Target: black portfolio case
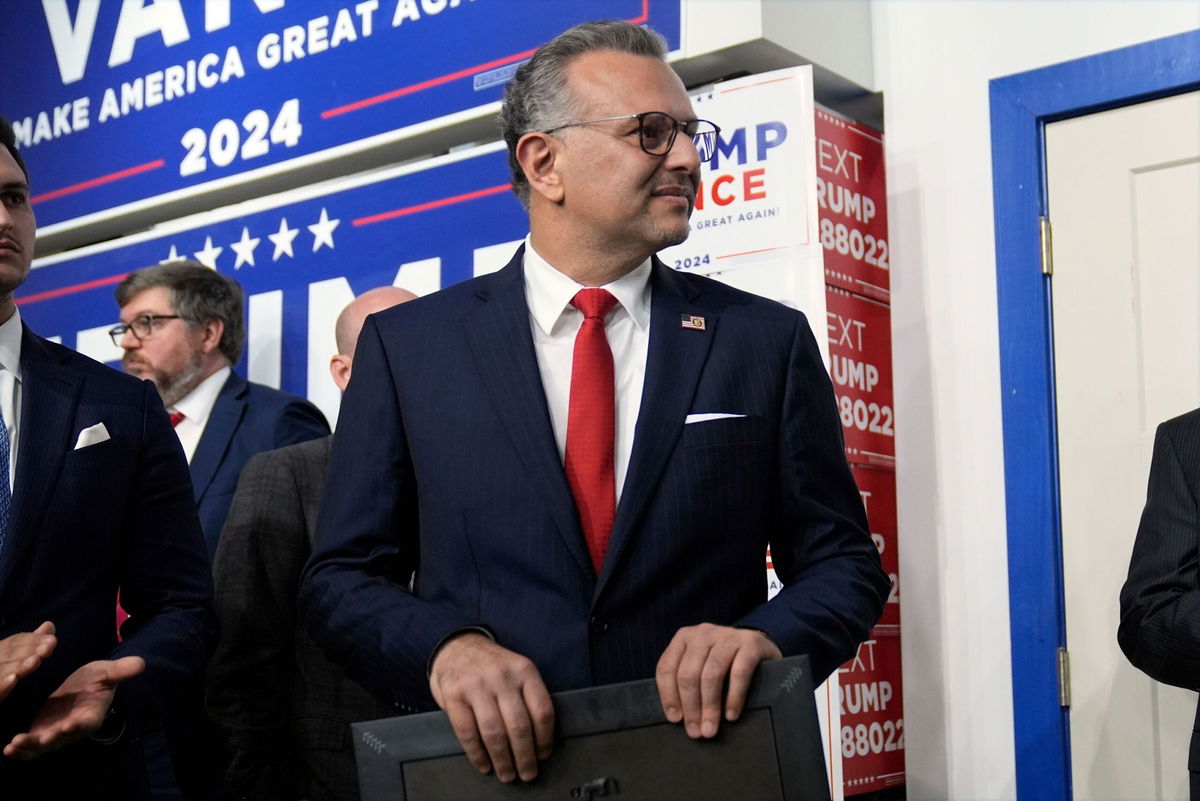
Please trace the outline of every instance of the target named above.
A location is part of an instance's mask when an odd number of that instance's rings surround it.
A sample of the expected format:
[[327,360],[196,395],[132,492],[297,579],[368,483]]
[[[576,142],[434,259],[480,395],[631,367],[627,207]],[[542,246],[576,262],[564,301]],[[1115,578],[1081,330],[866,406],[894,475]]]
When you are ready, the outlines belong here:
[[480,774],[465,759],[444,713],[437,712],[352,724],[362,801],[493,801],[547,799],[565,801],[610,798],[614,801],[661,801],[672,798],[693,801],[785,801],[830,798],[808,660],[802,656],[762,663],[750,690],[746,709],[737,723],[723,722],[716,739],[695,741],[688,738],[680,725],[666,722],[653,679],[554,694],[557,736],[553,755],[541,764],[534,782],[503,784],[493,776]]

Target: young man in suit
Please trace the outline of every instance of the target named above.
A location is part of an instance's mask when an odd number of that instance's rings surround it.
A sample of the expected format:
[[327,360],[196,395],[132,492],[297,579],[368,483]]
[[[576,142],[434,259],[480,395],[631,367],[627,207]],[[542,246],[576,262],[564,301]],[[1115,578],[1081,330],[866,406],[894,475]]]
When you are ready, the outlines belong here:
[[320,410],[302,398],[244,380],[231,369],[240,357],[245,337],[242,290],[236,281],[193,261],[178,261],[142,269],[127,276],[115,290],[121,321],[111,332],[114,342],[124,349],[123,366],[128,373],[153,381],[170,413],[189,462],[195,496],[210,558],[215,554],[219,536],[243,465],[256,453],[325,436],[330,430]]
[[[359,795],[349,722],[390,716],[390,707],[345,676],[341,666],[329,661],[299,624],[295,601],[303,567],[311,552],[320,500],[326,481],[332,436],[254,455],[243,470],[219,543],[214,568],[220,639],[209,667],[207,701],[209,713],[227,736],[231,758],[226,778],[239,798],[256,801],[307,799],[311,801],[354,801]],[[417,297],[407,290],[390,286],[371,289],[353,300],[340,314],[335,327],[337,351],[329,363],[334,382],[344,391],[351,375],[356,341],[366,316]]]
[[[715,736],[721,721],[738,719],[753,672],[762,660],[807,652],[818,681],[850,657],[880,615],[888,588],[845,457],[832,388],[803,314],[708,279],[669,271],[653,254],[686,238],[704,159],[716,149],[717,128],[696,118],[686,91],[666,61],[662,37],[624,22],[577,25],[537,51],[512,79],[501,113],[516,193],[529,210],[530,235],[506,268],[369,318],[359,339],[354,377],[345,396],[314,553],[300,593],[314,632],[356,678],[392,698],[397,710],[444,708],[472,764],[507,781],[533,778],[553,739],[552,691],[656,676],[665,715],[695,738]],[[784,589],[767,603],[764,558],[768,544]]]
[[[199,680],[215,635],[211,579],[183,455],[155,389],[38,336],[23,325],[12,293],[27,277],[34,250],[35,225],[27,175],[8,123],[0,118],[0,414],[0,653],[17,644],[32,648],[4,680],[6,696],[0,704],[0,797],[138,799],[149,792],[136,732],[171,714],[182,692]],[[118,585],[133,616],[118,644],[112,616]]]
[[[1156,433],[1145,504],[1132,553],[1127,579],[1120,593],[1119,645],[1131,663],[1159,682],[1200,691],[1200,500],[1200,409],[1161,423]],[[1200,708],[1192,734],[1189,760],[1190,798],[1200,801]]]

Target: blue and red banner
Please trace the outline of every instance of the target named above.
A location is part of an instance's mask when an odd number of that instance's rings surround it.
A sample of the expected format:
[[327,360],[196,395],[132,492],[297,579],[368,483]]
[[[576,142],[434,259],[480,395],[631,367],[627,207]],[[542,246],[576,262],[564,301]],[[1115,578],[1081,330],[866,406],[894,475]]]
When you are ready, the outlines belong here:
[[510,189],[505,149],[499,144],[334,184],[321,191],[299,190],[202,215],[146,233],[39,260],[16,296],[21,314],[34,330],[102,361],[115,362],[121,355],[106,333],[119,317],[112,290],[129,271],[183,257],[197,260],[239,280],[247,297],[248,344],[245,363],[238,369],[252,379],[311,398],[334,421],[340,396],[328,375],[328,359],[334,354],[333,324],[337,314],[354,296],[377,285],[396,284],[422,294],[504,266],[527,231],[527,218]]
[[623,19],[650,25],[665,36],[673,50],[679,47],[680,0],[296,0],[157,0],[152,4],[137,0],[10,0],[0,21],[6,66],[0,70],[0,113],[13,123],[33,181],[33,201],[42,229],[117,209],[132,210],[195,191],[288,169],[304,158],[320,159],[335,149],[374,138],[402,138],[418,126],[500,100],[505,82],[534,49],[571,25],[589,19]]

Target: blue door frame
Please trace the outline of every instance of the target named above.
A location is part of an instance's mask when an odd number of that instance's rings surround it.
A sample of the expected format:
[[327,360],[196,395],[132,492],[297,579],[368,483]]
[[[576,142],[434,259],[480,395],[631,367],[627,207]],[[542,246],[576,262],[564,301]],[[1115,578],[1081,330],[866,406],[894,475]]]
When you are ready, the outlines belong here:
[[1047,799],[1066,801],[1072,798],[1068,712],[1059,705],[1056,650],[1066,642],[1062,579],[1062,550],[1050,286],[1041,269],[1038,218],[1046,214],[1044,130],[1046,123],[1200,88],[1200,30],[990,81],[993,176],[1009,571],[1010,614],[1017,796],[1020,800]]

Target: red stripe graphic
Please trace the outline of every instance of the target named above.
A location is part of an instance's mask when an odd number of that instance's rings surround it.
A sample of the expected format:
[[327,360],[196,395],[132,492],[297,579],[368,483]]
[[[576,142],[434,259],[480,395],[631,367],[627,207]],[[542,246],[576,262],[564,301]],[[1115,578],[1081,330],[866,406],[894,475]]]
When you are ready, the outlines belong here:
[[30,198],[30,204],[36,204],[83,191],[159,168],[165,165],[165,160],[160,159],[69,186],[47,192]]
[[509,56],[425,81],[321,112],[321,119],[327,119],[424,90],[487,70],[522,60],[531,56],[534,51],[530,50],[518,54]]
[[127,273],[68,286],[62,287],[37,294],[15,299],[18,306],[63,296],[95,288],[118,283],[128,275]]
[[512,188],[509,184],[505,184],[424,203],[353,220],[351,225],[358,227],[426,211],[476,199],[508,191]]

